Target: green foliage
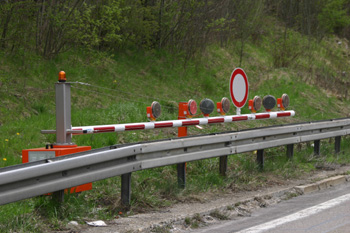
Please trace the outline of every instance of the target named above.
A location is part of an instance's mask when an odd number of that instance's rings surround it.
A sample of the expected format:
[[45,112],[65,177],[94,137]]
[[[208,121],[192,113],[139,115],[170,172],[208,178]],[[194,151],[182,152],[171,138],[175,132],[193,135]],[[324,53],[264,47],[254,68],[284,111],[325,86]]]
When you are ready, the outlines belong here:
[[324,4],[321,11],[318,16],[319,22],[321,26],[322,27],[329,33],[339,33],[341,30],[350,25],[350,18],[348,14],[348,9],[344,8],[345,4],[349,1],[345,0],[324,0],[323,3]]
[[[82,47],[90,49],[107,50],[121,50],[135,47],[150,50],[157,48],[167,48],[174,52],[186,54],[187,60],[199,51],[203,51],[212,42],[219,41],[223,44],[229,40],[230,36],[235,35],[238,29],[240,36],[244,31],[244,40],[260,25],[262,14],[263,4],[255,1],[239,1],[238,5],[228,0],[222,0],[218,2],[208,1],[177,0],[169,1],[162,0],[150,1],[127,1],[123,0],[91,1],[76,0],[72,1],[40,1],[29,0],[16,2],[8,1],[0,3],[0,16],[1,20],[0,29],[0,45],[7,51],[19,50],[31,51],[35,50],[38,54],[46,58],[54,58],[60,53],[75,47]],[[242,12],[253,12],[248,15],[241,15]],[[214,7],[218,5],[224,7]]]
[[127,24],[121,29],[125,39],[122,43],[130,47],[141,47],[147,49],[151,49],[155,47],[157,39],[157,34],[159,30],[159,25],[157,19],[157,10],[159,6],[155,5],[143,5],[143,1],[127,1],[126,5],[128,10],[125,11],[125,16],[127,19]]
[[114,49],[120,47],[122,43],[125,39],[127,35],[123,35],[121,31],[128,19],[123,15],[125,11],[129,9],[128,7],[123,7],[124,0],[110,0],[108,1],[104,1],[104,3],[98,2],[94,4],[84,2],[81,8],[74,11],[75,21],[71,26],[71,30],[68,31],[69,35],[75,43],[84,45],[84,47],[102,49]]
[[0,46],[3,50],[6,48],[11,48],[12,51],[20,51],[20,49],[27,49],[31,47],[33,43],[32,33],[35,32],[35,25],[30,23],[34,21],[34,13],[36,10],[34,1],[30,0],[26,0],[22,1],[2,1],[0,4]]
[[278,68],[285,67],[289,67],[296,64],[298,62],[298,58],[304,55],[306,46],[303,44],[303,40],[301,39],[297,33],[288,30],[283,34],[282,34],[278,37],[277,37],[275,42],[271,44],[271,48],[270,46],[273,62],[274,67]]
[[149,51],[159,47],[178,54],[183,54],[185,61],[197,54],[205,52],[210,44],[220,42],[221,46],[227,45],[233,38],[238,39],[237,52],[240,58],[239,65],[243,62],[245,44],[250,39],[256,42],[260,41],[268,26],[268,18],[271,14],[278,16],[288,29],[296,29],[311,37],[323,38],[325,32],[331,33],[335,32],[339,34],[349,28],[350,19],[345,6],[349,5],[348,0],[298,1],[281,1],[277,0],[269,1],[237,0],[201,1],[183,0],[127,1],[123,0],[89,1],[78,0],[70,1],[41,1],[28,0],[24,1],[2,1],[0,5],[0,47],[8,53],[30,53],[34,51],[41,56],[48,58],[56,57],[60,53],[73,48],[82,48],[103,51],[125,51],[125,48],[141,48]]

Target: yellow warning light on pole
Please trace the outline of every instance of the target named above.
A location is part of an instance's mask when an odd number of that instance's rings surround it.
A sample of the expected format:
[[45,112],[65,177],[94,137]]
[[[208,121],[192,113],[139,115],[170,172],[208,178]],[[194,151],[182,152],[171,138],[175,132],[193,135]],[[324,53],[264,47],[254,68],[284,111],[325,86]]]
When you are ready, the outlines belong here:
[[66,82],[66,73],[64,71],[60,71],[58,77],[58,81],[61,82]]

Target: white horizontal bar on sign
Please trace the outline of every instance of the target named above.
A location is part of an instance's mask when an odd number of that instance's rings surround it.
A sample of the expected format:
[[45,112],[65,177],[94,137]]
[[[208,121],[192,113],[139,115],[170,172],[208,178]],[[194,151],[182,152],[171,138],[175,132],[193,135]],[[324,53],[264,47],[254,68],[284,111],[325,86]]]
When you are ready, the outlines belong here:
[[[249,114],[235,115],[214,117],[196,118],[191,118],[180,120],[161,121],[136,123],[125,124],[103,125],[90,126],[72,127],[72,130],[82,131],[87,130],[87,133],[94,133],[115,132],[137,130],[152,129],[174,127],[182,127],[198,125],[203,125],[221,123],[226,123],[240,121],[267,119],[277,118],[284,117],[290,117],[295,115],[295,113],[292,109],[291,111],[271,112],[253,114]],[[79,134],[78,132],[75,134]]]

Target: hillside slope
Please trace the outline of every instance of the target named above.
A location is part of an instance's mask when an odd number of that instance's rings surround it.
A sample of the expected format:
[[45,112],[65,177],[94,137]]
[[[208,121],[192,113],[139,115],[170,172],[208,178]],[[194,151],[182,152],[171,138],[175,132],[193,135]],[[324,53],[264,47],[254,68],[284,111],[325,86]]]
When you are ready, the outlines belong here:
[[[229,80],[232,70],[239,66],[239,47],[234,45],[223,47],[212,45],[202,54],[191,60],[184,60],[181,55],[174,55],[164,52],[144,52],[137,50],[130,50],[116,54],[76,51],[63,54],[52,60],[45,60],[32,54],[16,55],[0,54],[0,87],[0,140],[11,139],[18,139],[17,134],[21,134],[22,142],[15,147],[8,143],[0,148],[0,156],[8,155],[18,162],[21,150],[30,147],[35,147],[56,141],[53,135],[46,136],[38,134],[41,129],[55,129],[55,111],[54,84],[57,80],[58,72],[63,69],[66,73],[68,81],[86,83],[90,85],[73,84],[72,95],[72,126],[141,122],[147,121],[145,110],[154,100],[159,101],[163,108],[160,120],[177,119],[177,102],[193,99],[199,103],[202,98],[209,98],[216,102],[220,101],[222,97],[229,97]],[[241,66],[247,74],[249,81],[249,100],[256,95],[262,96],[270,94],[277,98],[286,92],[290,97],[290,109],[296,110],[297,115],[292,119],[273,120],[221,125],[207,127],[202,131],[192,127],[190,133],[195,134],[209,132],[292,122],[318,120],[349,116],[350,109],[348,92],[349,86],[349,60],[348,42],[334,37],[318,43],[289,30],[289,36],[283,45],[274,43],[273,39],[278,35],[268,31],[259,42],[246,42]],[[74,140],[79,144],[90,144],[94,147],[100,147],[109,144],[152,139],[172,136],[176,134],[174,129],[161,131],[155,134],[146,131],[135,134],[123,133],[113,136],[97,136],[93,141],[88,137],[78,137]],[[277,67],[276,61],[284,61],[286,67]],[[249,113],[247,105],[242,109],[242,113]],[[235,114],[235,109],[231,103],[230,114]]]
[[[177,102],[193,99],[199,103],[202,98],[209,98],[218,103],[224,96],[229,97],[229,80],[232,70],[240,65],[247,73],[249,81],[249,100],[256,95],[263,96],[269,94],[279,97],[286,92],[290,97],[290,109],[297,111],[295,117],[276,120],[255,121],[221,125],[208,126],[201,130],[194,127],[189,128],[189,135],[257,127],[268,125],[346,117],[350,114],[350,103],[348,94],[349,82],[349,59],[348,42],[334,37],[325,39],[321,42],[312,41],[293,31],[288,31],[288,39],[282,44],[274,43],[275,33],[267,31],[260,41],[247,41],[244,48],[242,63],[240,64],[239,47],[234,44],[223,47],[213,44],[203,53],[190,60],[186,60],[180,55],[175,55],[162,51],[145,52],[138,50],[130,50],[114,54],[99,53],[77,50],[65,53],[52,60],[45,60],[32,54],[14,55],[0,53],[0,167],[21,163],[21,150],[39,147],[55,142],[55,135],[40,135],[40,129],[55,129],[55,101],[54,84],[60,70],[66,71],[68,82],[80,82],[72,84],[72,126],[142,122],[147,121],[145,108],[155,100],[160,102],[162,106],[161,120],[177,119]],[[223,192],[227,189],[253,189],[262,186],[268,177],[293,178],[315,169],[314,164],[321,161],[311,156],[312,148],[306,147],[306,152],[297,156],[294,162],[285,161],[283,148],[272,148],[270,157],[266,161],[267,170],[262,174],[255,170],[255,154],[231,156],[228,178],[223,178],[218,175],[214,160],[199,161],[190,164],[187,170],[189,174],[188,188],[183,192],[178,190],[176,184],[176,170],[172,167],[142,171],[133,175],[133,211],[144,211],[151,208],[157,208],[188,199],[194,200],[197,192]],[[68,220],[101,218],[106,219],[114,218],[121,208],[118,206],[120,182],[117,177],[95,183],[94,190],[84,195],[69,198],[59,214],[47,199],[40,197],[0,207],[0,226],[8,222],[6,229],[27,232],[41,232],[48,228],[54,230],[63,229]],[[73,140],[79,145],[90,145],[95,148],[121,143],[176,137],[177,133],[176,129],[159,130],[76,136]],[[329,161],[343,163],[349,163],[344,156],[333,158],[325,157],[321,162]],[[324,146],[323,153],[328,155],[331,150],[329,146]],[[247,105],[242,109],[242,113],[249,113]],[[232,104],[229,114],[236,114]]]

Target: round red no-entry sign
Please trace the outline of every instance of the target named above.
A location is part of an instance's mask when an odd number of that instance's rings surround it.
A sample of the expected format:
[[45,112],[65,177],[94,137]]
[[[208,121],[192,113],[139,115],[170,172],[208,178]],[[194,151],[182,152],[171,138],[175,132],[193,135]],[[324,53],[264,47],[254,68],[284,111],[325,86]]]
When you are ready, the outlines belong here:
[[232,73],[230,80],[230,94],[233,104],[238,108],[242,108],[245,104],[247,100],[248,96],[248,90],[249,86],[247,77],[243,69],[239,68],[236,68]]

